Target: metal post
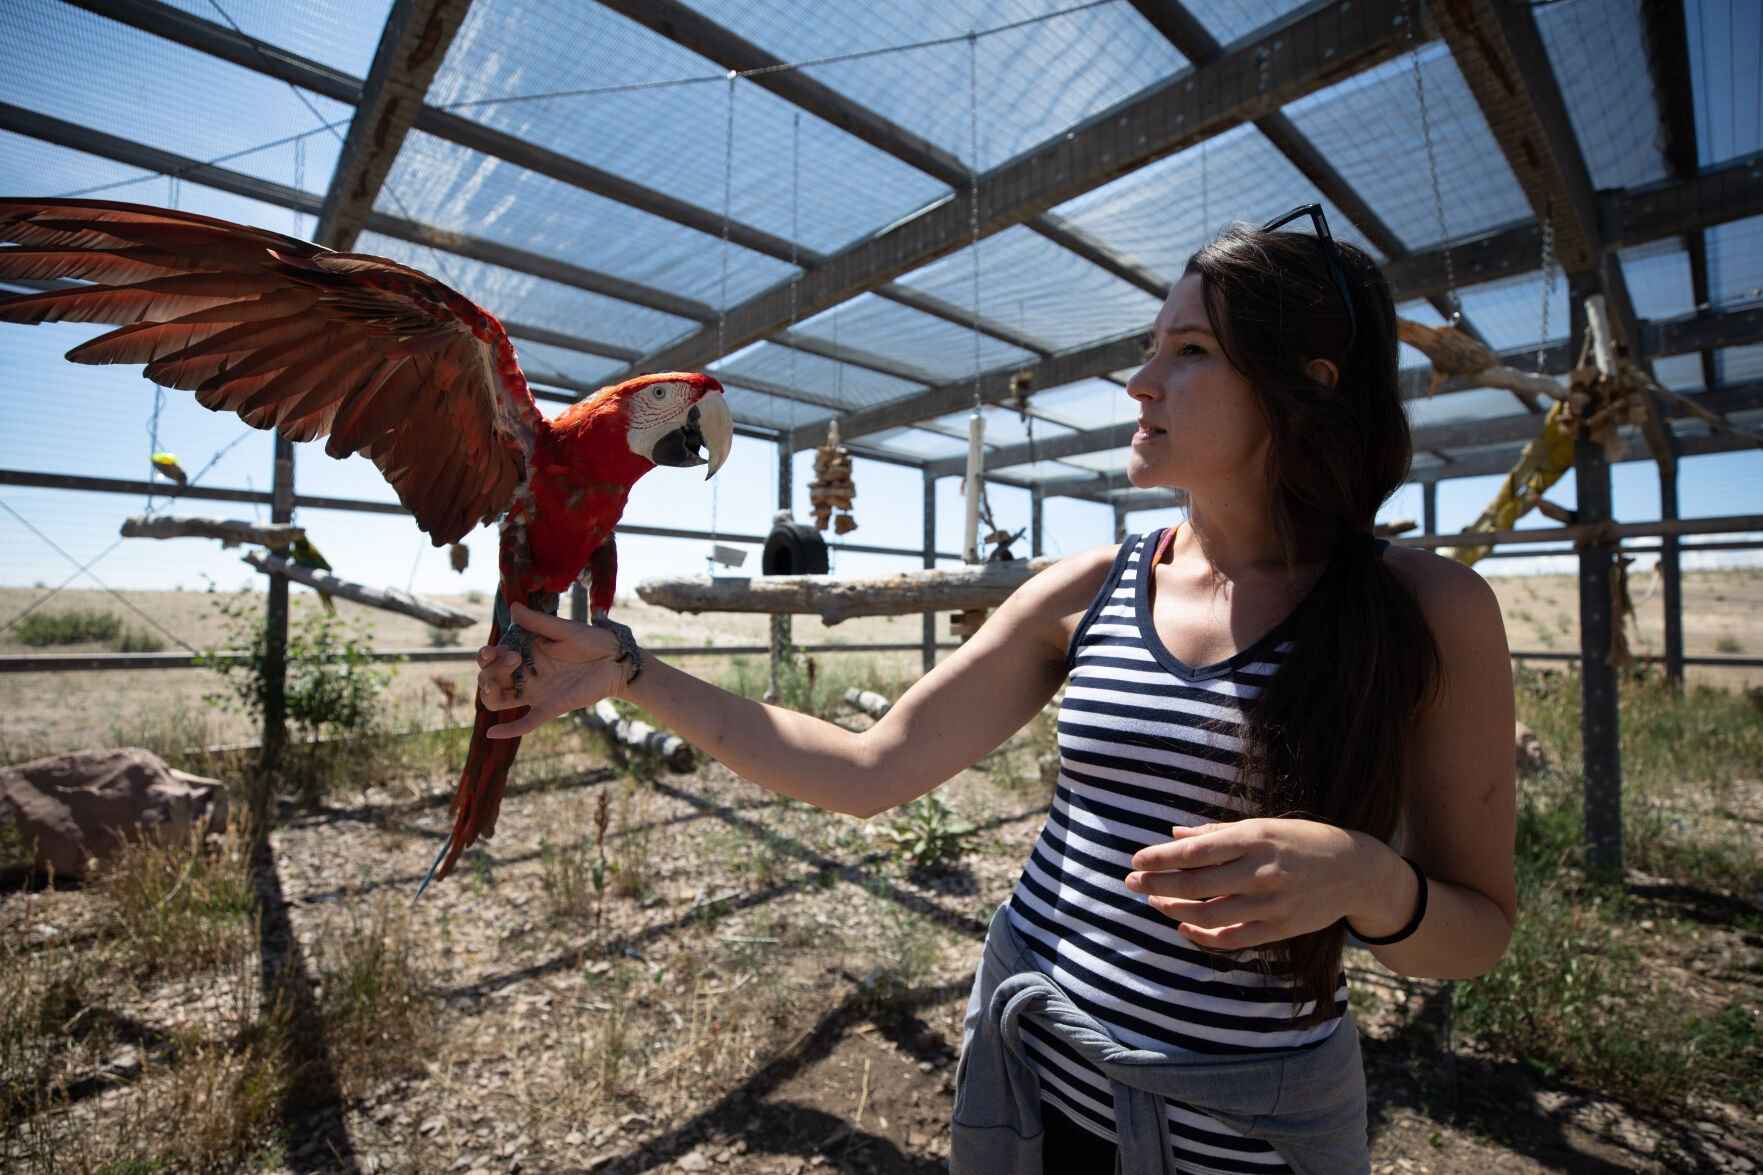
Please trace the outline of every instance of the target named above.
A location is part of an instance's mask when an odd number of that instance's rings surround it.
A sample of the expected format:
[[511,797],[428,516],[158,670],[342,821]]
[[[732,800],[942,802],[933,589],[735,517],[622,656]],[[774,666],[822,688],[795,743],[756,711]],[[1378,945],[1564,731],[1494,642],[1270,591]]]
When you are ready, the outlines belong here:
[[1124,542],[1127,536],[1126,525],[1126,517],[1127,511],[1121,503],[1113,503],[1114,529],[1114,542],[1119,543]]
[[589,611],[587,591],[580,583],[572,584],[570,595],[570,618],[579,623],[586,623],[589,618]]
[[[1677,535],[1663,535],[1660,541],[1659,568],[1663,586],[1664,648],[1667,680],[1676,689],[1683,685],[1684,663],[1680,542]],[[1679,517],[1677,468],[1674,464],[1659,466],[1661,507],[1661,519],[1674,520]]]
[[1031,545],[1030,549],[1032,557],[1040,557],[1043,553],[1045,491],[1043,487],[1037,484],[1031,487],[1031,529],[1030,533]]
[[[1607,659],[1615,622],[1611,598],[1612,571],[1619,547],[1614,541],[1585,543],[1579,550],[1581,657],[1583,698],[1581,721],[1583,751],[1584,825],[1588,864],[1592,872],[1609,877],[1620,876],[1622,861],[1621,770],[1618,680]],[[1574,443],[1578,521],[1594,526],[1611,518],[1611,481],[1608,461],[1603,446],[1588,439],[1583,431]]]
[[[927,469],[923,475],[923,568],[930,569],[935,567],[936,479]],[[922,617],[922,670],[927,673],[934,667],[936,654],[936,612],[925,612]]]
[[[792,656],[789,652],[793,636],[791,615],[779,613],[770,616],[770,642],[768,684],[763,696],[766,702],[776,702],[781,696],[780,673],[783,661]],[[793,484],[793,454],[788,435],[784,434],[778,442],[777,489],[777,510],[780,515],[788,514],[792,508]]]
[[1427,535],[1437,534],[1437,482],[1427,482],[1422,486],[1423,508],[1423,533]]
[[[271,575],[269,579],[264,638],[265,651],[263,725],[259,769],[265,778],[264,785],[254,799],[263,809],[252,813],[259,831],[266,831],[269,790],[267,779],[279,765],[286,743],[286,667],[289,620],[289,582],[285,577]],[[282,524],[292,523],[294,493],[294,456],[292,443],[278,433],[275,438],[272,483],[272,522]],[[285,558],[290,554],[286,546],[273,550],[272,554]]]

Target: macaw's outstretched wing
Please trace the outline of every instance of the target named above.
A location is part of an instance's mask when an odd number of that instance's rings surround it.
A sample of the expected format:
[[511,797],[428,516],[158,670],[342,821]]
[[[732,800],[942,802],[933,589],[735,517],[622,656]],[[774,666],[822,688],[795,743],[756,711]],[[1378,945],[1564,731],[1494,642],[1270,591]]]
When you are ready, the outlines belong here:
[[503,512],[527,477],[535,435],[546,427],[497,320],[429,275],[382,258],[334,252],[294,238],[188,213],[105,201],[73,200],[0,200],[0,278],[19,280],[82,279],[90,283],[0,300],[0,321],[31,323],[60,320],[123,325],[72,350],[67,358],[81,363],[144,363],[148,380],[193,392],[206,408],[236,412],[248,423],[305,442],[328,434],[327,453],[339,457],[358,452],[372,459],[437,546],[452,542]]

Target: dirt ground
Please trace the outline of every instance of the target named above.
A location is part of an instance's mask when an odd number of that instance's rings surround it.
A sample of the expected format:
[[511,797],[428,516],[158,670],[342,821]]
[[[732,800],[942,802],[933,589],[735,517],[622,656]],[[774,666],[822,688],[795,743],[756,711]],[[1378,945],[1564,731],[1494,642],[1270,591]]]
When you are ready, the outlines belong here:
[[[286,1123],[283,1138],[252,1170],[490,1173],[674,1171],[896,1173],[944,1171],[960,1021],[985,920],[1012,887],[1046,811],[1032,743],[961,774],[939,792],[978,832],[953,867],[910,871],[885,839],[888,815],[866,822],[827,815],[763,792],[712,763],[638,783],[587,744],[564,739],[524,754],[496,836],[418,905],[407,901],[448,829],[446,771],[415,783],[365,784],[316,807],[287,807],[271,840],[271,889],[262,942],[294,943],[281,962],[318,979],[341,937],[364,924],[395,925],[431,1000],[421,1049],[370,1079],[355,1079],[343,1060],[317,1078],[337,1095],[318,1118]],[[1348,957],[1371,1091],[1374,1172],[1757,1171],[1763,1129],[1736,1108],[1710,1102],[1670,1116],[1650,1115],[1496,1057],[1449,1049],[1449,986],[1395,978],[1362,953]],[[200,707],[210,671],[13,675],[0,679],[0,748],[13,761],[24,751],[114,744],[173,709]],[[1763,572],[1686,576],[1689,650],[1713,652],[1723,636],[1752,656],[1763,648]],[[95,916],[86,891],[0,893],[0,931],[43,945],[75,939]],[[1575,607],[1570,580],[1495,580],[1515,647],[1535,647],[1542,631],[1573,647],[1558,621]],[[630,603],[623,617],[663,656],[669,643],[763,644],[763,617],[680,618]],[[168,629],[199,644],[216,628],[202,593],[129,593],[129,600]],[[175,1024],[210,1006],[182,983],[128,995],[132,1023]],[[916,640],[918,619],[798,625],[798,643]],[[443,718],[437,673],[467,680],[467,662],[403,667],[393,705]],[[1758,945],[1714,926],[1716,944],[1749,978],[1686,957],[1683,975],[1754,987]],[[582,886],[602,796],[618,880],[598,902]],[[140,1085],[96,1083],[85,1111],[98,1131],[128,1120]],[[377,619],[376,646],[424,648],[427,631],[416,621]],[[1687,900],[1662,894],[1659,917],[1711,919]],[[251,737],[236,719],[211,715],[213,738]],[[0,616],[25,606],[33,592],[0,590]]]

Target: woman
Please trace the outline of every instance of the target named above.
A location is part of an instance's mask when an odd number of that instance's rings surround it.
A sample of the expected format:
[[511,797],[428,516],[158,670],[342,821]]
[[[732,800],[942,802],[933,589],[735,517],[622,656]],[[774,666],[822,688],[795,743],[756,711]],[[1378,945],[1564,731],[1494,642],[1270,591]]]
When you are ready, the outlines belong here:
[[[995,918],[975,986],[955,1114],[955,1170],[1099,1170],[1160,1171],[1366,1170],[1364,1085],[1339,957],[1349,930],[1400,975],[1477,976],[1501,957],[1515,917],[1513,696],[1501,616],[1489,587],[1468,568],[1419,550],[1387,549],[1369,535],[1375,511],[1407,474],[1410,439],[1398,392],[1393,308],[1385,279],[1360,249],[1335,246],[1314,206],[1258,230],[1236,225],[1195,254],[1156,318],[1153,355],[1127,386],[1140,415],[1128,468],[1133,485],[1184,489],[1189,517],[1174,528],[1065,558],[1013,594],[969,642],[917,682],[873,729],[859,733],[731,695],[658,662],[629,683],[610,636],[565,621],[516,615],[539,636],[535,670],[517,697],[514,654],[480,650],[481,692],[489,708],[532,707],[490,735],[510,738],[605,695],[632,700],[746,779],[818,806],[867,817],[921,795],[1003,743],[1067,684],[1059,718],[1062,771],[1049,819],[1011,899]],[[1271,230],[1309,211],[1320,235]]]

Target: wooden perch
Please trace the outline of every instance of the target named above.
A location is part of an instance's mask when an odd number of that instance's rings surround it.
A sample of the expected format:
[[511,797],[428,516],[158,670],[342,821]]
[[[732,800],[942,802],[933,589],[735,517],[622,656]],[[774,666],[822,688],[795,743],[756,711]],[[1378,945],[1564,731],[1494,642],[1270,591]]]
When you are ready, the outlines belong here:
[[394,588],[375,588],[341,579],[330,573],[300,566],[285,559],[250,551],[242,559],[259,571],[290,579],[326,593],[375,607],[411,616],[443,629],[464,629],[479,623],[479,618],[458,609],[423,599]]
[[183,537],[219,538],[225,547],[235,547],[243,542],[274,548],[287,545],[304,536],[304,529],[298,526],[278,524],[263,524],[204,516],[136,515],[125,519],[120,529],[121,536],[160,539]]
[[677,736],[661,733],[647,723],[622,716],[610,699],[602,699],[591,709],[576,711],[578,721],[590,728],[609,732],[622,744],[647,755],[655,757],[677,772],[691,771],[694,763],[694,753],[690,745]]
[[981,609],[996,606],[1036,573],[1053,564],[1050,558],[996,562],[900,573],[875,578],[851,579],[822,575],[655,579],[639,583],[636,594],[646,603],[683,612],[753,612],[775,614],[818,614],[828,626],[856,617]]
[[1433,386],[1452,376],[1462,376],[1473,384],[1563,400],[1569,395],[1569,389],[1548,376],[1523,372],[1501,363],[1498,355],[1481,342],[1452,328],[1436,328],[1398,317],[1398,335],[1401,340],[1423,352],[1433,365]]

